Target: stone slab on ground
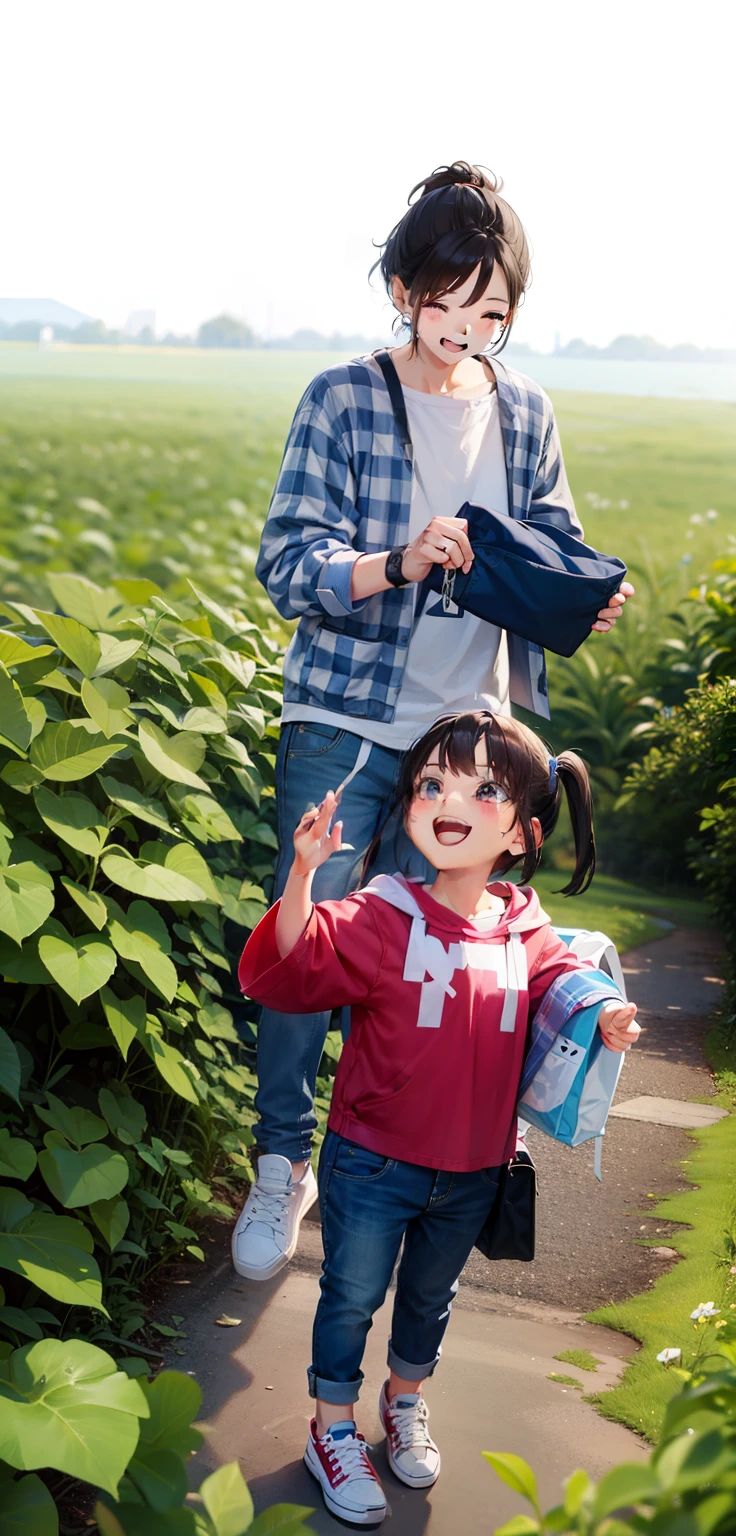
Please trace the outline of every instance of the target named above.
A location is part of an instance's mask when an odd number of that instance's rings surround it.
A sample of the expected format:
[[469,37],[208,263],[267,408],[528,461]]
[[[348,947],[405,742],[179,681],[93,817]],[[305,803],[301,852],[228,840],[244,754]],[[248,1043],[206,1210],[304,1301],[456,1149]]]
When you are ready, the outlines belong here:
[[649,1095],[643,1095],[614,1105],[609,1113],[615,1117],[636,1120],[652,1124],[668,1125],[684,1129],[701,1128],[715,1123],[726,1116],[729,1111],[715,1106],[657,1097]]
[[[618,1460],[645,1458],[647,1449],[623,1427],[601,1419],[575,1388],[566,1389],[546,1378],[551,1371],[577,1376],[585,1392],[611,1385],[621,1373],[622,1359],[635,1350],[633,1342],[606,1329],[584,1324],[572,1314],[537,1307],[519,1316],[513,1302],[495,1296],[493,1309],[454,1312],[437,1372],[426,1390],[432,1429],[444,1459],[441,1477],[432,1490],[407,1490],[388,1469],[377,1411],[378,1392],[386,1374],[385,1359],[392,1297],[375,1319],[364,1362],[365,1380],[359,1408],[359,1427],[376,1447],[374,1459],[391,1507],[392,1518],[385,1528],[403,1536],[447,1536],[452,1530],[485,1534],[525,1507],[481,1459],[483,1449],[511,1451],[530,1459],[539,1477],[542,1502],[547,1506],[559,1501],[562,1478],[581,1464],[596,1478]],[[220,1463],[237,1459],[259,1510],[282,1500],[316,1507],[310,1524],[320,1536],[346,1529],[323,1508],[319,1489],[302,1462],[310,1414],[305,1375],[317,1292],[317,1277],[290,1270],[263,1286],[223,1273],[200,1292],[177,1302],[188,1336],[178,1369],[193,1369],[203,1389],[208,1442],[190,1463],[193,1487]],[[554,1355],[572,1347],[587,1349],[601,1362],[595,1375],[555,1361]],[[215,1320],[223,1311],[242,1320],[238,1328],[217,1328]]]

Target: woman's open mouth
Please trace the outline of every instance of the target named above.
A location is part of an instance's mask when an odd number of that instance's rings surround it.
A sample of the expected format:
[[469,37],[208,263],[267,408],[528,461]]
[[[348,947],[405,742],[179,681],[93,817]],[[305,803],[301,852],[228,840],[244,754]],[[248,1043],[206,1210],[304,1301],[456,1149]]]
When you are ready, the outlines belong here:
[[443,846],[454,846],[464,841],[471,831],[471,826],[455,818],[436,818],[433,822],[433,831],[438,842]]
[[441,338],[441,345],[450,352],[456,353],[460,353],[467,350],[467,343],[463,344],[459,344],[447,338]]

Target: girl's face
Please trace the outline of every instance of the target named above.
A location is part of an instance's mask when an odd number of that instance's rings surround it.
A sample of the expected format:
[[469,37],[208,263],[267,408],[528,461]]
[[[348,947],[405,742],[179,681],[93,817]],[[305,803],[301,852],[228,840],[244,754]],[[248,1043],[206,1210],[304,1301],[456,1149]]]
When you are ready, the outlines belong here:
[[523,854],[525,850],[517,822],[516,808],[503,784],[495,779],[493,765],[488,763],[485,743],[480,743],[476,750],[476,774],[454,773],[448,765],[441,771],[437,752],[433,753],[419,775],[407,819],[407,830],[412,840],[434,867],[439,871],[481,868],[490,873],[502,853]]
[[[472,305],[467,302],[473,292],[478,275],[477,267],[463,285],[452,292],[441,295],[421,308],[417,323],[419,341],[437,358],[449,366],[454,364],[462,357],[471,357],[484,351],[499,337],[501,327],[509,311],[509,298],[506,280],[497,262],[486,290]],[[401,307],[409,307],[407,298]]]

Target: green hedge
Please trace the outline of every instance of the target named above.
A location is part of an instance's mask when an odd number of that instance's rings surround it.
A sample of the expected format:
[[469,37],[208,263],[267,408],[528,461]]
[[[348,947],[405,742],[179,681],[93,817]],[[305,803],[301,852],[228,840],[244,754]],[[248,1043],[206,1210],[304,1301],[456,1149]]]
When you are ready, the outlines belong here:
[[[264,912],[275,849],[273,778],[281,672],[278,640],[194,590],[188,600],[169,602],[149,582],[122,580],[103,590],[78,575],[48,575],[57,612],[0,604],[0,1049],[0,1456],[8,1469],[57,1468],[113,1491],[137,1444],[141,1387],[117,1371],[112,1355],[146,1355],[141,1288],[156,1266],[178,1254],[195,1267],[203,1256],[197,1225],[210,1212],[228,1213],[247,1173],[255,1088],[247,1022],[237,1031],[232,1010],[242,1011],[233,969],[246,933]],[[47,1399],[53,1383],[73,1394],[70,1424],[79,1414],[101,1445],[84,1463],[72,1431],[65,1437]],[[0,1519],[20,1496],[0,1468]],[[56,1529],[27,1519],[23,1531]]]

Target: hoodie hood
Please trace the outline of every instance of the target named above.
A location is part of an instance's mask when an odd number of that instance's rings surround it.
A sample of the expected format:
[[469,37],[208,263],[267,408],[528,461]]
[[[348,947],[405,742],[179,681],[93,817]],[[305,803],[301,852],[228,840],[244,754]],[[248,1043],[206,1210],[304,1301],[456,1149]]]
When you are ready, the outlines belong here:
[[492,942],[496,939],[506,940],[511,933],[529,933],[550,925],[550,918],[541,907],[537,894],[531,887],[519,886],[504,880],[490,881],[488,889],[506,900],[506,910],[495,926],[487,928],[463,917],[436,900],[423,889],[421,880],[406,879],[402,874],[390,875],[378,875],[364,888],[362,894],[372,894],[413,917],[421,915],[433,932],[446,934],[449,938]]

